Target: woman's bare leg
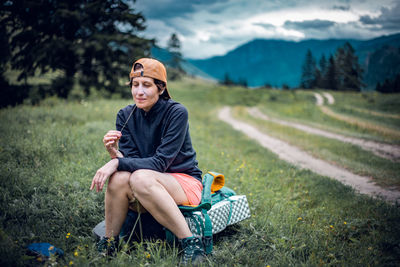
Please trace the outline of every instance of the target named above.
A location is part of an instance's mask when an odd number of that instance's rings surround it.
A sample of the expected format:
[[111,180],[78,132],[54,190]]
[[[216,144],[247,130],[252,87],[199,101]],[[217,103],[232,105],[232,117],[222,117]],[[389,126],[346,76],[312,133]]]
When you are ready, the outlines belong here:
[[129,205],[129,201],[133,199],[132,191],[129,185],[129,181],[131,174],[130,172],[116,172],[110,177],[107,188],[105,196],[105,222],[106,228],[105,237],[113,237],[119,235],[122,226],[125,220],[128,210]]
[[142,170],[138,170],[130,175],[129,182],[134,196],[149,213],[162,225],[167,228],[172,232],[180,239],[192,236],[192,234],[183,215],[177,206],[181,204],[189,204],[185,193],[179,183],[172,175],[144,169]]

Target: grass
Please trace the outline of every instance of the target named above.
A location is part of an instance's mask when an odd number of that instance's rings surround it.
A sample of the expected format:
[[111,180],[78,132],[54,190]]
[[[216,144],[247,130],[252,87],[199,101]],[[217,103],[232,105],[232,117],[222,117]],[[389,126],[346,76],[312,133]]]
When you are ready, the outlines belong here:
[[[193,80],[185,80],[169,84],[173,98],[182,103],[188,108],[192,139],[202,171],[212,170],[226,174],[227,186],[248,197],[252,215],[250,219],[228,229],[215,237],[214,255],[209,259],[212,266],[395,266],[400,264],[400,232],[398,225],[400,218],[399,207],[358,194],[338,182],[305,170],[300,170],[278,159],[275,155],[216,119],[217,109],[224,105],[255,105],[276,106],[277,101],[285,101],[284,96],[292,93],[266,90],[246,90],[238,87],[230,88]],[[143,243],[134,243],[129,251],[125,247],[115,259],[108,260],[97,256],[90,230],[104,217],[103,203],[104,192],[98,194],[89,190],[91,180],[95,172],[108,158],[100,140],[106,131],[114,127],[116,112],[130,102],[129,100],[102,100],[86,102],[63,102],[54,99],[38,106],[21,106],[0,110],[0,223],[0,266],[44,265],[36,259],[26,256],[24,248],[31,242],[48,242],[66,251],[63,258],[52,257],[45,265],[76,266],[118,266],[133,265],[172,266],[178,263],[177,249],[170,247],[163,242]],[[309,99],[308,94],[304,92],[304,98]]]
[[255,118],[248,114],[244,108],[238,107],[233,111],[237,117],[250,123],[269,135],[273,136],[282,140],[307,152],[313,156],[332,163],[360,175],[370,177],[378,184],[385,187],[396,187],[400,190],[400,165],[396,162],[381,158],[368,151],[363,150],[358,146],[319,136],[307,133],[288,126],[283,126],[276,123]]
[[[395,94],[387,95],[368,93],[361,94],[338,92],[332,93],[335,98],[335,105],[323,106],[336,114],[348,117],[356,117],[364,123],[352,123],[345,120],[340,120],[321,111],[319,107],[315,105],[315,99],[312,91],[304,91],[300,90],[292,91],[281,91],[269,90],[269,92],[259,92],[263,96],[253,105],[258,105],[263,112],[269,116],[301,123],[334,132],[360,138],[364,138],[389,143],[400,144],[398,125],[400,125],[400,119],[396,118],[400,111],[396,104],[400,103],[400,96]],[[355,114],[354,109],[349,110],[349,106],[360,109],[361,108],[394,116],[394,118],[383,118],[375,115]],[[388,134],[382,134],[381,128],[389,128]],[[374,105],[367,106],[371,98],[374,99]],[[391,134],[394,130],[395,134]]]

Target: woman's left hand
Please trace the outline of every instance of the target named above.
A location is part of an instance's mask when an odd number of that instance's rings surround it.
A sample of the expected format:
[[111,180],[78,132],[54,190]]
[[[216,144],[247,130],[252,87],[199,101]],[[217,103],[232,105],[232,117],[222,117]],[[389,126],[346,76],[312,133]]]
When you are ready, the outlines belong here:
[[106,181],[113,173],[117,171],[118,165],[118,159],[112,159],[97,171],[92,181],[91,185],[90,190],[93,190],[95,186],[96,188],[96,192],[100,192],[103,188]]

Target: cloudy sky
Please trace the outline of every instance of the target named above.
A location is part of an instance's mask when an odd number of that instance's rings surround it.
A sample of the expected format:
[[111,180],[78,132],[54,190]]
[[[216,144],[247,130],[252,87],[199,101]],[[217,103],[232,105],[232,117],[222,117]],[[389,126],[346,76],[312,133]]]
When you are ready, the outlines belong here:
[[271,39],[300,40],[314,38],[319,39],[338,38],[369,39],[387,34],[400,33],[400,0],[260,0],[137,0],[134,8],[145,16],[147,28],[144,35],[149,38],[156,38],[158,46],[165,47],[168,39],[172,33],[176,33],[181,41],[183,56],[189,58],[206,58],[212,56],[224,54],[240,45],[256,38]]

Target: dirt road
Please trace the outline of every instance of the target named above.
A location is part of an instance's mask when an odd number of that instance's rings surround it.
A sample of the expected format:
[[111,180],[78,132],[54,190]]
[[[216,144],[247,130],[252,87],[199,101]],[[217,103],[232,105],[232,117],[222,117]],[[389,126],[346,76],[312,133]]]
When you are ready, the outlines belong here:
[[376,155],[380,157],[388,159],[394,161],[400,161],[400,146],[392,145],[358,138],[345,136],[343,135],[330,132],[312,127],[303,124],[291,122],[286,121],[274,118],[270,118],[261,112],[255,107],[251,108],[248,108],[248,111],[252,116],[277,123],[281,125],[292,127],[300,130],[305,132],[329,138],[356,145],[362,148],[362,149],[370,151]]
[[231,125],[234,129],[242,132],[251,138],[255,139],[264,147],[276,154],[282,159],[301,168],[308,169],[318,174],[332,178],[352,187],[357,191],[363,194],[367,194],[376,197],[381,197],[386,200],[393,203],[400,200],[400,192],[384,189],[376,185],[367,177],[360,176],[316,158],[313,157],[305,152],[278,139],[269,136],[263,133],[254,127],[246,123],[231,117],[230,107],[224,107],[219,111],[218,118]]

